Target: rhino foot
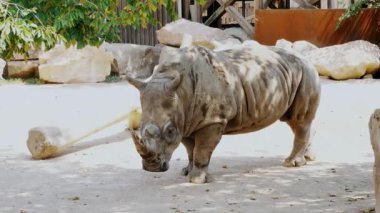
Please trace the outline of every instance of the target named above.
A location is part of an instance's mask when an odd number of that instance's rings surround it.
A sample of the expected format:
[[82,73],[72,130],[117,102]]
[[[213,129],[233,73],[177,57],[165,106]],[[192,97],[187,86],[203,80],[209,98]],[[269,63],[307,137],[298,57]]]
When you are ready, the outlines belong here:
[[305,157],[297,157],[295,158],[288,158],[284,161],[283,166],[288,167],[300,167],[306,164],[307,162]]
[[309,150],[307,150],[304,156],[306,157],[304,158],[308,161],[314,161],[316,158],[313,152]]
[[188,166],[184,167],[181,172],[181,175],[186,176],[189,174],[192,168],[192,163],[189,163]]
[[207,182],[207,172],[205,170],[199,169],[198,169],[194,167],[189,173],[188,175],[189,177],[189,182],[192,183],[198,184],[202,184]]

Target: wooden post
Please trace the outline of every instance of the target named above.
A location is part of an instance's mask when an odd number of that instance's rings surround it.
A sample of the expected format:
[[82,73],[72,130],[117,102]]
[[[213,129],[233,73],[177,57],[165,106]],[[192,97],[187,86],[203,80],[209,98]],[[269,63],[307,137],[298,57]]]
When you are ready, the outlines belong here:
[[202,22],[202,13],[201,6],[196,0],[195,2],[195,8],[197,16],[196,17],[196,21],[200,23]]
[[184,10],[183,13],[183,17],[187,19],[191,18],[190,17],[190,0],[184,0],[183,5]]
[[236,8],[232,6],[228,6],[226,9],[226,11],[230,13],[233,17],[239,24],[246,33],[250,36],[252,36],[254,32],[254,30],[251,24],[247,22],[245,18],[240,14]]
[[328,0],[321,0],[321,9],[328,9]]
[[373,149],[374,155],[374,160],[375,158],[373,170],[374,188],[376,201],[376,205],[375,209],[376,213],[380,213],[380,109],[377,109],[371,116],[370,118],[369,125],[371,144]]
[[330,3],[331,4],[330,7],[331,9],[335,9],[338,8],[338,0],[331,0]]
[[254,0],[254,8],[255,10],[259,9],[263,9],[263,1],[261,0]]

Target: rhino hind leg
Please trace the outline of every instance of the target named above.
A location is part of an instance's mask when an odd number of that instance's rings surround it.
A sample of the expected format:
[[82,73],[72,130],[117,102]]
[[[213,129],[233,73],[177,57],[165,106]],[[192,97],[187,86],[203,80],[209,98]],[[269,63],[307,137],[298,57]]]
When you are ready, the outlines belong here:
[[299,122],[290,121],[288,122],[287,122],[291,128],[294,134],[294,138],[293,147],[292,151],[288,158],[286,158],[283,164],[284,166],[289,167],[298,167],[302,166],[306,164],[307,160],[313,160],[314,158],[310,149],[310,141],[309,143],[310,135],[310,123],[307,124]]

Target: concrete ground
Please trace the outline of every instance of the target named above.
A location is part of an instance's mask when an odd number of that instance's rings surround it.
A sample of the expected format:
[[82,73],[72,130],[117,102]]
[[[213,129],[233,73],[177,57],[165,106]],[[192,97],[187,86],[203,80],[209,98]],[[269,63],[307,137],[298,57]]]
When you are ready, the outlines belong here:
[[43,125],[56,126],[66,129],[74,138],[127,112],[133,107],[139,105],[139,95],[137,90],[125,83],[102,84],[60,85],[0,85],[0,212],[176,212],[323,212],[366,212],[375,206],[372,178],[373,155],[369,140],[368,123],[370,115],[376,108],[380,108],[380,80],[362,80],[338,82],[323,80],[321,104],[314,124],[315,134],[313,138],[314,151],[318,159],[301,168],[283,168],[280,163],[290,152],[292,144],[292,135],[290,129],[284,124],[279,122],[261,131],[244,135],[224,136],[213,156],[209,170],[213,182],[202,185],[189,184],[186,177],[180,176],[180,170],[187,164],[185,149],[181,146],[175,151],[169,171],[164,173],[149,173],[141,169],[141,163],[129,136],[124,130],[126,122],[108,129],[85,140],[69,150],[66,155],[48,160],[32,160],[26,145],[27,134],[30,128]]

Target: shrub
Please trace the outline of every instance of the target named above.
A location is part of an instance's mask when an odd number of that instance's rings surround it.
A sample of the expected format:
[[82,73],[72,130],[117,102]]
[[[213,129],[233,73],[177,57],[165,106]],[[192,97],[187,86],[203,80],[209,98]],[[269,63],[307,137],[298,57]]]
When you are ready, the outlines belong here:
[[355,16],[359,14],[360,10],[363,8],[380,8],[380,0],[359,0],[349,6],[341,17],[339,19],[336,28],[337,29],[342,25],[343,21],[350,18]]
[[[0,56],[8,59],[12,57],[13,53],[20,53],[26,55],[29,48],[39,48],[43,46],[48,49],[54,46],[57,42],[62,41],[67,45],[76,45],[81,48],[88,44],[98,46],[105,41],[113,42],[120,40],[119,34],[120,26],[141,26],[145,27],[149,23],[158,24],[153,15],[158,7],[165,6],[172,18],[176,17],[174,8],[176,0],[126,0],[126,5],[122,10],[118,11],[119,0],[56,0],[52,1],[40,0],[10,0],[6,2],[0,0],[0,30],[1,34],[0,43]],[[202,4],[206,0],[196,0]]]

